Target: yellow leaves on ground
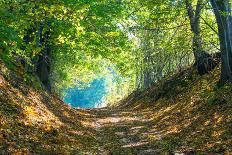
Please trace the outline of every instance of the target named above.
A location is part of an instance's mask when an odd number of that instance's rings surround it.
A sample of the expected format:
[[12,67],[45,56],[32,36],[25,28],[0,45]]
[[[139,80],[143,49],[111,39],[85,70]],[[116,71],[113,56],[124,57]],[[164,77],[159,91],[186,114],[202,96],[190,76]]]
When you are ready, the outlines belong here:
[[[38,126],[38,125],[44,128],[46,129],[44,130],[50,130],[50,129],[53,125],[56,129],[58,127],[62,124],[56,116],[46,109],[46,107],[26,106],[23,111],[23,113],[25,117],[25,125],[34,125]],[[45,109],[40,109],[43,108]]]
[[0,76],[0,86],[2,86],[3,82],[3,80]]
[[34,109],[34,107],[30,106],[26,106],[24,109],[24,113],[27,115],[36,115],[36,113]]
[[[200,95],[203,86],[208,91],[214,91],[212,88],[216,78],[211,76],[208,84],[202,84],[201,79],[190,81],[187,92],[182,88],[178,88],[178,94],[174,89],[171,96],[166,94],[155,101],[146,96],[154,96],[155,92],[147,92],[147,95],[141,98],[129,107],[114,110],[110,109],[74,109],[64,103],[55,96],[44,92],[39,92],[30,86],[22,85],[20,89],[13,88],[0,75],[0,86],[4,85],[5,94],[4,98],[0,96],[0,101],[4,101],[8,108],[11,119],[7,117],[2,117],[0,108],[0,150],[1,152],[2,141],[6,141],[8,146],[10,153],[40,154],[42,152],[60,154],[67,154],[71,152],[83,154],[103,154],[102,152],[106,152],[118,154],[132,154],[139,150],[140,151],[149,148],[160,148],[162,153],[178,149],[178,147],[185,146],[194,148],[198,151],[212,153],[211,149],[220,150],[224,149],[228,152],[232,152],[231,143],[231,130],[228,125],[232,120],[231,114],[232,110],[227,104],[213,105],[209,105]],[[17,117],[11,115],[16,112],[11,109],[18,109]],[[11,106],[13,103],[21,106],[19,107]],[[9,98],[9,100],[4,99]]]

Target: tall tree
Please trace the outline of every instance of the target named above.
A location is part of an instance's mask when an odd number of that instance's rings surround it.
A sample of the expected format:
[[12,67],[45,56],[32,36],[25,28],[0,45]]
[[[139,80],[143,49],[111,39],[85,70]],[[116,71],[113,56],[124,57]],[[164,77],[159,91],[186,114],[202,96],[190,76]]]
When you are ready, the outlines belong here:
[[221,54],[222,61],[221,74],[221,82],[223,83],[228,82],[232,82],[232,25],[231,6],[229,0],[210,0],[212,6],[215,14],[218,26],[218,33],[220,42]]
[[203,7],[203,0],[198,0],[195,9],[193,7],[192,1],[190,0],[185,0],[185,3],[187,12],[190,22],[191,30],[193,34],[192,47],[193,45],[193,51],[195,59],[195,64],[197,67],[198,71],[200,74],[204,74],[211,70],[214,66],[215,66],[214,61],[211,55],[204,51],[202,43],[201,31],[200,27],[200,23],[201,15]]
[[202,41],[200,33],[200,17],[202,9],[203,4],[203,0],[198,0],[197,3],[195,11],[194,9],[190,1],[191,0],[185,0],[186,7],[188,15],[190,21],[191,31],[192,31],[194,35],[193,40],[193,50],[195,58],[197,61],[201,56],[201,54],[203,50],[202,47]]

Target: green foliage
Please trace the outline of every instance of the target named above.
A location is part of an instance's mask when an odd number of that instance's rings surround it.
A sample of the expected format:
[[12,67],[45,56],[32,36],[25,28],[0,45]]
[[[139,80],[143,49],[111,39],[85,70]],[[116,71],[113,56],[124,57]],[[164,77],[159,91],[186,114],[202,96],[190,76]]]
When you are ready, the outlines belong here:
[[[165,76],[177,71],[181,71],[193,63],[194,59],[192,51],[192,39],[193,35],[190,30],[190,26],[184,1],[164,1],[158,0],[155,4],[152,0],[147,1],[135,0],[136,1],[124,0],[103,0],[99,1],[91,0],[88,1],[84,0],[49,0],[36,1],[28,0],[8,0],[0,2],[0,44],[2,51],[0,56],[7,61],[15,59],[15,55],[19,56],[24,59],[29,66],[33,66],[45,49],[49,47],[51,52],[50,58],[51,62],[51,72],[50,79],[54,91],[60,92],[63,88],[72,87],[77,84],[90,82],[94,79],[100,77],[110,74],[109,67],[127,80],[117,82],[117,86],[112,86],[123,90],[144,89]],[[218,37],[214,30],[217,29],[214,16],[208,8],[210,4],[206,3],[201,14],[201,27],[203,42],[203,47],[206,52],[213,53],[218,51]],[[191,2],[195,4],[196,0]]]
[[52,64],[51,80],[55,91],[59,91],[64,88],[72,86],[80,82],[89,82],[94,79],[107,73],[109,66],[113,66],[114,70],[124,76],[128,76],[131,72],[133,68],[133,57],[130,50],[131,44],[126,33],[118,26],[119,20],[124,17],[123,10],[124,6],[121,2],[105,0],[101,1],[75,1],[71,0],[67,1],[59,0],[61,1],[40,1],[36,2],[32,1],[17,0],[15,1],[2,1],[0,9],[1,15],[0,30],[1,38],[1,45],[4,50],[5,56],[1,56],[7,61],[12,58],[9,57],[12,52],[16,53],[26,59],[27,63],[31,64],[37,60],[39,54],[43,51],[45,44],[38,43],[41,38],[40,34],[45,35],[49,30],[50,36],[46,43],[48,45],[52,48],[52,56],[51,54]]

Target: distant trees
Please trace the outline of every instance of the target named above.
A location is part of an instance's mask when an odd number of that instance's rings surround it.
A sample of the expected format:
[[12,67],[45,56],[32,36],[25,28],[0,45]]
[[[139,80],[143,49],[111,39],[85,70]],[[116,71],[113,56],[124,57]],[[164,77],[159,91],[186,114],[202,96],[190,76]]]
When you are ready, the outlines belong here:
[[[224,82],[228,81],[232,82],[232,26],[231,7],[230,0],[156,0],[155,2],[151,0],[115,1],[108,0],[96,1],[79,0],[77,4],[75,0],[47,1],[49,0],[39,1],[4,0],[0,2],[0,43],[1,57],[9,57],[14,53],[25,59],[24,64],[34,64],[35,72],[48,90],[51,86],[57,89],[62,89],[80,81],[89,82],[104,72],[102,66],[106,68],[110,66],[122,74],[132,79],[129,85],[138,89],[143,89],[148,87],[165,76],[187,67],[195,61],[195,63],[200,74],[206,73],[214,66],[214,62],[211,53],[215,53],[218,49],[219,40],[222,53],[222,66],[221,81]],[[218,38],[215,30],[218,24]],[[212,5],[214,13],[212,12],[211,5]]]
[[89,82],[107,70],[108,65],[112,65],[117,72],[125,76],[132,67],[131,67],[134,62],[130,49],[131,45],[127,35],[117,25],[124,15],[124,4],[120,1],[103,0],[101,1],[94,1],[78,0],[80,1],[72,0],[67,1],[65,0],[52,1],[48,0],[38,1],[30,0],[26,1],[16,0],[5,0],[0,2],[0,58],[9,59],[13,60],[15,55],[19,55],[23,60],[25,67],[30,65],[30,70],[38,76],[46,89],[61,90],[65,87],[70,87],[79,82]]
[[220,42],[221,54],[222,63],[221,72],[221,82],[223,83],[228,82],[232,82],[232,24],[231,5],[231,1],[227,0],[210,0],[211,4],[213,8],[214,14],[215,14],[218,27],[218,33]]
[[[130,16],[134,23],[130,32],[134,34],[138,39],[138,43],[139,45],[135,52],[136,58],[136,86],[140,89],[149,87],[152,83],[177,70],[181,70],[193,62],[198,71],[201,75],[207,73],[211,70],[218,64],[218,60],[220,56],[219,42],[216,29],[218,24],[220,37],[221,47],[222,51],[224,48],[224,53],[222,53],[222,81],[231,81],[231,69],[232,52],[228,50],[231,49],[231,26],[231,13],[229,0],[222,1],[219,10],[216,10],[215,4],[219,5],[220,0],[214,0],[214,12],[217,13],[216,19],[219,22],[215,23],[215,16],[212,12],[210,1],[204,0],[158,1],[154,3],[151,1],[144,1],[138,0],[133,2],[133,6],[138,7],[133,9],[132,10]],[[219,23],[224,21],[220,19],[223,18],[228,24]],[[222,8],[222,3],[226,3],[228,4],[223,4],[224,8]],[[223,34],[227,34],[226,38]],[[225,55],[225,48],[227,53]]]
[[[195,65],[201,75],[209,72],[215,65],[214,59],[209,53],[213,53],[217,51],[217,40],[215,40],[216,36],[215,32],[212,33],[212,28],[214,28],[216,24],[214,24],[212,12],[207,12],[207,6],[210,6],[203,0],[162,1],[151,2],[153,1],[141,1],[139,0],[135,6],[141,6],[135,11],[130,11],[133,12],[132,18],[136,24],[133,27],[133,32],[135,36],[139,38],[139,46],[136,50],[137,60],[136,58],[137,67],[136,84],[139,89],[147,88],[148,87],[158,80],[162,79],[163,77],[179,70],[180,71],[190,65],[195,61]],[[204,23],[201,23],[202,19],[204,19]]]

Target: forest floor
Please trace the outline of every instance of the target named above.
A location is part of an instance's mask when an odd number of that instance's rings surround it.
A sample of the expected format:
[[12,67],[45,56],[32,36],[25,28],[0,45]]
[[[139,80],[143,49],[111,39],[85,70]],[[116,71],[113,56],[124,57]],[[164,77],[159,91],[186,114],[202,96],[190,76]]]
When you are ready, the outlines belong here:
[[46,92],[40,87],[37,79],[30,76],[26,77],[20,69],[10,69],[0,60],[0,154],[69,154],[130,155],[146,155],[182,153],[211,154],[232,154],[232,87],[230,84],[220,87],[216,85],[219,78],[219,67],[207,75],[201,76],[197,75],[195,71],[191,69],[181,72],[161,81],[145,91],[133,94],[123,101],[116,107],[97,109],[76,109],[69,106],[62,101],[56,96]]

